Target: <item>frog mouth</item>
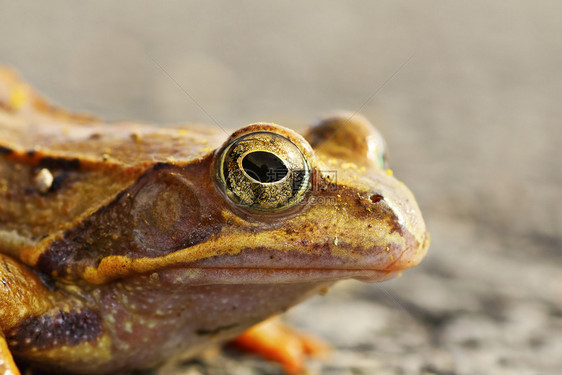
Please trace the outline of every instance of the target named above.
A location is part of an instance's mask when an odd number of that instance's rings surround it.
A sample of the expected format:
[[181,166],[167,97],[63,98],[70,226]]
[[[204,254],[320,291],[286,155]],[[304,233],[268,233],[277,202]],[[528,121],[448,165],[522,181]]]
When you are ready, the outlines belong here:
[[214,267],[176,267],[160,272],[160,280],[175,285],[198,285],[221,284],[274,284],[330,282],[346,279],[354,279],[365,282],[377,282],[386,280],[395,277],[400,270],[343,269],[309,268],[305,269],[299,268],[286,268]]
[[407,246],[387,247],[392,253],[384,251],[377,247],[351,252],[344,257],[332,254],[328,248],[315,252],[291,250],[283,252],[262,247],[250,248],[233,255],[227,254],[191,261],[180,258],[175,262],[160,258],[149,258],[131,259],[114,256],[109,259],[103,259],[96,268],[87,268],[83,275],[84,279],[93,284],[103,284],[115,279],[136,276],[143,278],[154,275],[165,284],[172,286],[226,284],[262,284],[316,282],[332,282],[344,279],[354,279],[367,282],[375,282],[387,280],[395,276],[403,270],[417,265],[423,258],[427,250],[427,245],[419,246]]
[[418,264],[423,258],[427,251],[427,245],[396,248],[396,256],[394,257],[380,251],[372,252],[372,256],[366,255],[359,259],[340,258],[332,255],[328,252],[316,254],[304,254],[297,252],[278,253],[261,247],[258,251],[241,252],[237,255],[212,257],[189,263],[177,264],[164,271],[173,283],[184,284],[253,284],[334,281],[345,279],[353,279],[365,282],[378,282],[393,278],[402,271]]

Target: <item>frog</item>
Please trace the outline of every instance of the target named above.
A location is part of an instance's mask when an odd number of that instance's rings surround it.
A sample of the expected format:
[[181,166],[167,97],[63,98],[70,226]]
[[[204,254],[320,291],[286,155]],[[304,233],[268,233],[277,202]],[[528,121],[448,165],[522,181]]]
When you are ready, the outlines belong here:
[[112,374],[154,369],[177,358],[193,358],[211,348],[233,340],[282,363],[289,374],[302,371],[302,361],[283,354],[281,332],[302,342],[302,351],[310,350],[313,342],[289,329],[272,328],[271,318],[312,296],[323,293],[338,280],[353,279],[372,283],[387,280],[420,263],[427,252],[430,237],[416,200],[410,190],[394,176],[387,163],[387,147],[379,131],[359,113],[339,112],[322,117],[302,134],[274,123],[256,122],[229,133],[218,126],[152,124],[130,121],[109,121],[54,106],[10,69],[0,67],[0,373],[19,375],[18,364],[47,373],[84,374]]

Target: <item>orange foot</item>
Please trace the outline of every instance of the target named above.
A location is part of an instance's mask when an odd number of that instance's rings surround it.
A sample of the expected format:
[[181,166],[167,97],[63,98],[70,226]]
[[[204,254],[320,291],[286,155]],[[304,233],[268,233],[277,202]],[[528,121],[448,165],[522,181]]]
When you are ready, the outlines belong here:
[[288,374],[300,374],[304,369],[304,363],[307,356],[325,357],[329,351],[328,345],[319,339],[307,334],[304,334],[290,328],[276,318],[271,318],[250,328],[232,342],[234,345],[244,350],[256,353],[264,358],[280,363]]

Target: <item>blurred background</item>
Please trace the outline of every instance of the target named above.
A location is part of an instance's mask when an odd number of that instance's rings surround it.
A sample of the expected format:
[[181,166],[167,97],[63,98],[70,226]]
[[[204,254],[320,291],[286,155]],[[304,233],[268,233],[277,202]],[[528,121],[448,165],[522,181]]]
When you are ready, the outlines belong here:
[[[305,2],[257,1],[151,1],[41,2],[0,0],[0,63],[16,68],[26,79],[58,105],[112,119],[131,119],[160,123],[197,122],[234,129],[255,121],[272,121],[300,130],[323,114],[337,109],[358,110],[377,125],[389,143],[392,170],[414,191],[432,233],[432,246],[426,261],[397,280],[381,284],[341,283],[326,295],[290,310],[287,320],[328,340],[335,346],[331,359],[309,362],[309,374],[558,374],[562,366],[562,130],[562,4],[555,1],[466,2],[404,1],[309,1]],[[181,364],[160,371],[167,374],[281,374],[277,366],[228,350],[213,359]]]

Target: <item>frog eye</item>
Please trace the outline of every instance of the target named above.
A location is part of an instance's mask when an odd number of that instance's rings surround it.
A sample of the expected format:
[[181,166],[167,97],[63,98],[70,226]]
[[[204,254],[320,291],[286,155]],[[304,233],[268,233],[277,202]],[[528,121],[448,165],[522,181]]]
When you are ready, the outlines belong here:
[[384,169],[388,169],[388,154],[385,140],[372,124],[364,117],[360,114],[348,112],[340,112],[322,119],[311,127],[304,136],[316,152],[320,152],[334,158],[353,162],[357,164],[367,165],[378,168]]
[[292,207],[301,202],[308,190],[310,179],[310,167],[308,161],[299,148],[288,137],[269,131],[257,131],[241,135],[231,140],[223,150],[219,160],[217,174],[222,188],[228,198],[237,205],[251,210],[265,212],[278,212]]
[[378,153],[378,163],[381,169],[387,169],[389,168],[389,164],[388,160],[389,160],[388,152],[385,147],[383,150]]

